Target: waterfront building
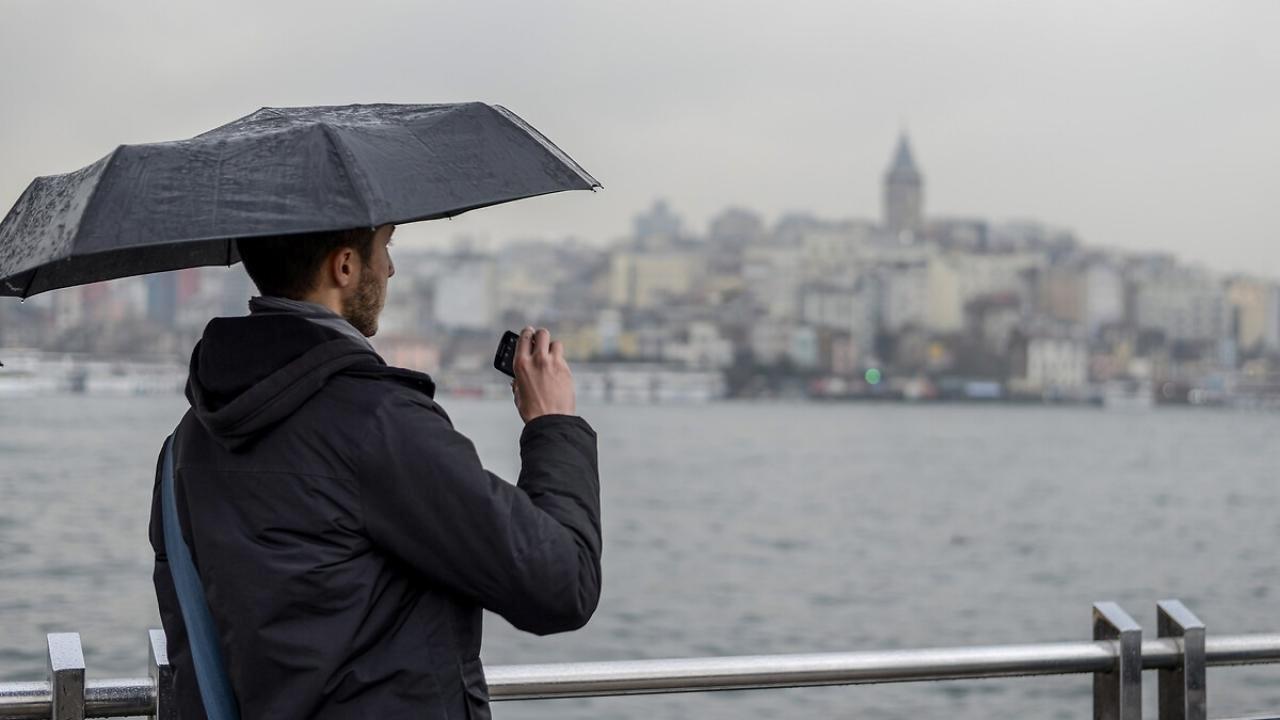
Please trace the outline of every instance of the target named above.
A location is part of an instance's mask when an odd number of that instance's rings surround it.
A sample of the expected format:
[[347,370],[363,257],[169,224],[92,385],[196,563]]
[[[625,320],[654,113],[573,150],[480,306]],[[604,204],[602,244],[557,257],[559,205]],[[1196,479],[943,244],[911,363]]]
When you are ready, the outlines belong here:
[[760,215],[748,209],[737,207],[730,207],[715,216],[710,222],[707,240],[712,246],[730,246],[743,247],[760,243],[765,238],[765,225]]
[[1228,281],[1226,290],[1232,313],[1234,336],[1239,349],[1246,352],[1274,352],[1280,349],[1280,285],[1256,278],[1234,277]]
[[1037,276],[1048,266],[1047,260],[1043,254],[1036,252],[1012,252],[999,254],[950,253],[948,257],[957,276],[959,307],[978,298],[996,295],[1012,295],[1017,297],[1028,306],[1032,298],[1032,284]]
[[378,336],[401,336],[405,338],[423,337],[427,335],[435,312],[434,308],[433,285],[430,280],[407,273],[403,274],[397,268],[394,291],[386,293],[384,308],[379,318],[379,327]]
[[657,199],[649,210],[636,215],[633,220],[633,239],[640,248],[658,248],[673,245],[682,238],[682,220],[669,207],[665,200]]
[[838,337],[842,340],[830,340],[829,344],[843,342],[847,343],[839,352],[850,354],[855,362],[862,353],[869,354],[873,348],[877,329],[878,289],[874,276],[869,274],[857,277],[853,285],[815,284],[806,285],[801,292],[801,319],[804,323],[829,333],[829,337]]
[[1012,360],[1010,389],[1016,393],[1059,398],[1073,398],[1081,396],[1087,388],[1089,365],[1089,356],[1087,344],[1066,326],[1059,326],[1058,330],[1046,330],[1030,336],[1019,336],[1015,338],[1010,354]]
[[820,337],[817,329],[807,325],[799,325],[791,328],[788,338],[789,342],[787,352],[789,359],[799,368],[803,370],[811,370],[819,368],[821,357]]
[[820,335],[822,358],[820,365],[836,376],[857,376],[867,367],[879,364],[874,356],[872,345],[863,345],[849,335],[836,331],[828,331]]
[[707,321],[694,321],[675,334],[674,338],[663,348],[662,359],[680,364],[685,368],[703,370],[720,370],[728,367],[733,363],[734,355],[733,344],[723,336],[715,324]]
[[866,255],[875,235],[875,225],[868,221],[855,221],[847,223],[805,231],[800,238],[804,278],[808,280],[823,280],[835,277],[846,277],[856,272]]
[[899,333],[910,327],[923,327],[926,322],[928,303],[928,264],[927,259],[908,262],[887,263],[877,267],[880,293],[879,312],[879,328],[891,333]]
[[959,332],[964,327],[963,306],[961,293],[963,280],[953,259],[935,251],[928,251],[915,260],[880,264],[876,270],[880,283],[880,327],[890,332],[898,332],[907,327],[917,327],[937,333]]
[[200,267],[178,269],[173,273],[176,277],[176,301],[180,305],[190,302],[194,298],[201,294],[203,282],[207,269]]
[[499,316],[516,319],[512,325],[535,324],[546,324],[560,318],[562,309],[572,312],[578,309],[562,305],[556,301],[566,286],[573,284],[582,271],[581,260],[575,250],[555,243],[541,242],[522,242],[505,248],[495,257],[496,287],[495,305]]
[[813,370],[819,367],[821,356],[820,333],[811,326],[780,322],[764,321],[750,329],[749,346],[756,363],[760,365],[768,365],[789,364],[799,370]]
[[811,232],[829,229],[832,223],[826,220],[821,219],[809,213],[799,212],[791,212],[783,215],[778,219],[768,237],[771,243],[781,245],[798,245],[805,234]]
[[[178,276],[177,306],[174,310],[171,329],[177,330],[184,339],[190,338],[192,344],[199,338],[205,325],[221,308],[224,291],[224,278],[232,272],[225,268],[203,267],[186,269],[173,274]],[[237,272],[243,273],[242,269],[237,268]]]
[[789,325],[774,321],[762,321],[749,328],[748,345],[751,355],[756,363],[762,365],[770,365],[778,362],[786,353],[788,343]]
[[51,310],[52,330],[57,334],[61,334],[84,323],[86,304],[83,297],[84,287],[77,286],[56,290],[51,293]]
[[754,212],[741,208],[727,208],[711,220],[707,240],[707,262],[709,274],[717,277],[740,276],[742,271],[742,260],[744,249],[749,246],[762,244],[765,239],[765,224],[761,217]]
[[165,329],[174,327],[178,303],[178,277],[176,272],[162,272],[143,276],[146,290],[146,318]]
[[1149,272],[1143,272],[1136,280],[1134,308],[1136,324],[1140,328],[1160,331],[1167,341],[1181,341],[1211,345],[1229,337],[1228,305],[1222,285],[1205,269],[1174,266],[1161,267]]
[[652,361],[661,361],[666,355],[666,350],[672,343],[674,339],[674,331],[663,317],[651,313],[639,316],[633,314],[629,327],[631,333],[634,337],[636,345],[636,350],[630,357]]
[[1051,319],[1077,325],[1083,325],[1086,301],[1085,296],[1086,291],[1084,275],[1079,265],[1075,263],[1047,266],[1037,281],[1037,309],[1045,316]]
[[944,250],[978,253],[987,251],[989,247],[989,226],[986,220],[975,218],[933,218],[928,221],[924,235],[928,240]]
[[145,315],[147,304],[146,289],[143,277],[133,276],[83,286],[82,296],[85,306],[85,316],[87,321],[106,325],[141,318]]
[[493,330],[496,318],[495,264],[492,256],[476,254],[461,254],[449,258],[447,266],[438,268],[434,281],[433,307],[435,321],[448,328],[463,330]]
[[1034,220],[1015,220],[1000,223],[992,226],[989,233],[988,244],[990,251],[1000,253],[1033,251],[1060,256],[1068,255],[1077,248],[1078,243],[1073,233],[1068,230],[1050,226]]
[[1021,300],[1015,294],[1005,293],[978,297],[965,304],[966,326],[969,337],[979,342],[982,348],[992,355],[1003,356],[1008,352],[1010,340],[1021,323],[1023,316]]
[[1084,271],[1084,300],[1083,323],[1088,338],[1097,338],[1103,328],[1123,321],[1125,309],[1125,286],[1123,274],[1113,263],[1105,259],[1097,259],[1088,263]]
[[802,283],[803,252],[799,246],[788,245],[748,247],[744,256],[743,273],[744,285],[769,319],[778,320],[793,320],[799,316],[799,289]]
[[680,250],[668,250],[656,252],[616,249],[610,259],[609,299],[611,304],[616,307],[640,310],[653,309],[667,304],[676,298],[681,298],[688,295],[704,272],[705,264],[703,258],[693,252]]
[[584,361],[600,355],[601,344],[596,322],[560,322],[552,330],[553,336],[562,343],[566,358],[570,363]]
[[1047,318],[1081,327],[1089,339],[1096,338],[1102,327],[1123,322],[1125,309],[1125,285],[1122,273],[1105,258],[1088,257],[1053,263],[1044,268],[1028,270],[1034,280],[1037,314]]
[[594,335],[597,340],[597,352],[600,357],[613,358],[631,354],[624,345],[624,328],[622,314],[620,310],[611,307],[600,310],[596,320]]

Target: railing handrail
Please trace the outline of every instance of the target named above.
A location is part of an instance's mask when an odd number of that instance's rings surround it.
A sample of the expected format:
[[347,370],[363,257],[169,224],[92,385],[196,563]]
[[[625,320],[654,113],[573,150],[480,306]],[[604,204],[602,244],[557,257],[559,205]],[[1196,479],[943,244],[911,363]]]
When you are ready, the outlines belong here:
[[[1117,660],[1114,641],[1081,641],[1071,642],[804,654],[785,654],[505,665],[487,667],[485,672],[492,701],[544,699],[706,691],[910,682],[1109,672]],[[155,684],[149,677],[86,680],[86,717],[117,717],[155,713]],[[1216,666],[1280,662],[1280,633],[1259,633],[1206,638],[1206,664]],[[49,717],[50,689],[49,681],[0,682],[0,720]],[[1173,639],[1145,639],[1142,644],[1143,670],[1169,669],[1179,666],[1181,649]]]
[[[510,665],[485,668],[492,700],[522,700],[685,692],[932,681],[1109,672],[1113,669],[1118,655],[1113,641],[1079,641],[1071,642],[805,654],[788,654]],[[1280,633],[1259,633],[1206,638],[1206,664],[1217,666],[1280,662]],[[1172,669],[1181,666],[1181,641],[1173,639],[1143,639],[1142,644],[1142,670]]]
[[[1123,687],[1123,697],[1132,698],[1141,685],[1141,670],[1160,670],[1162,715],[1165,702],[1183,705],[1183,711],[1170,717],[1204,720],[1203,667],[1280,662],[1280,632],[1205,637],[1200,622],[1176,600],[1160,604],[1162,637],[1143,639],[1135,646],[1137,624],[1112,602],[1095,604],[1095,637],[1106,637],[1107,623],[1114,623],[1128,638],[1070,642],[825,653],[653,659],[494,666],[485,671],[492,701],[709,691],[950,680],[1062,674],[1093,674],[1095,678],[1095,709],[1099,700],[1098,678]],[[153,715],[174,719],[171,679],[163,633],[154,629],[150,631],[152,662],[151,677],[85,681],[83,665],[54,658],[55,638],[59,651],[73,658],[79,653],[79,638],[73,633],[52,635],[49,681],[0,683],[0,720],[51,717],[55,702],[69,687],[74,697],[61,700],[70,712],[58,712],[59,718]],[[1117,712],[1097,716],[1120,718],[1140,717],[1140,704],[1121,708],[1125,701],[1116,701]],[[1139,673],[1124,672],[1128,647]]]

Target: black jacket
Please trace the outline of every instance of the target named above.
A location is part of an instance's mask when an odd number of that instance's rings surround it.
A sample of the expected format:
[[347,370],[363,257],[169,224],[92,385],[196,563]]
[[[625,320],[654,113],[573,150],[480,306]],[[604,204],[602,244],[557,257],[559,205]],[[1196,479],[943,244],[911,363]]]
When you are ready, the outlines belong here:
[[[265,313],[211,320],[193,353],[187,391],[192,406],[175,431],[176,497],[181,527],[204,585],[242,718],[489,718],[488,696],[479,655],[484,607],[524,630],[544,635],[585,625],[597,605],[601,585],[598,471],[594,431],[577,416],[544,416],[526,424],[520,439],[522,469],[515,487],[484,470],[471,442],[457,432],[433,397],[434,385],[427,375],[389,366],[357,340],[293,314]],[[163,546],[158,465],[149,536],[156,554],[154,580],[183,719],[204,718],[188,645]]]

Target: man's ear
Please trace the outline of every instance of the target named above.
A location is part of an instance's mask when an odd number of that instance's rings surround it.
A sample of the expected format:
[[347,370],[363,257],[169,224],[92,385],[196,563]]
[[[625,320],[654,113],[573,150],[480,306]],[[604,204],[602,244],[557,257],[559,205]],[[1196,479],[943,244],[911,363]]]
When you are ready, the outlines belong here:
[[329,274],[336,286],[344,289],[355,283],[358,277],[359,270],[355,262],[355,254],[351,248],[340,248],[330,255],[328,266]]

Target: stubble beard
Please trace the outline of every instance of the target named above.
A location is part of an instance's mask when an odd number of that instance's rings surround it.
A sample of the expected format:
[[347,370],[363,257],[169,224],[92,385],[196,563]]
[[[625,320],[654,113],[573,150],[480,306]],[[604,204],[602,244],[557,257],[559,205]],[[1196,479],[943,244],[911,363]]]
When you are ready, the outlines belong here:
[[366,266],[361,269],[361,274],[355,295],[343,302],[343,317],[366,337],[374,337],[378,328],[378,318],[384,303],[385,291],[378,282],[373,272]]

